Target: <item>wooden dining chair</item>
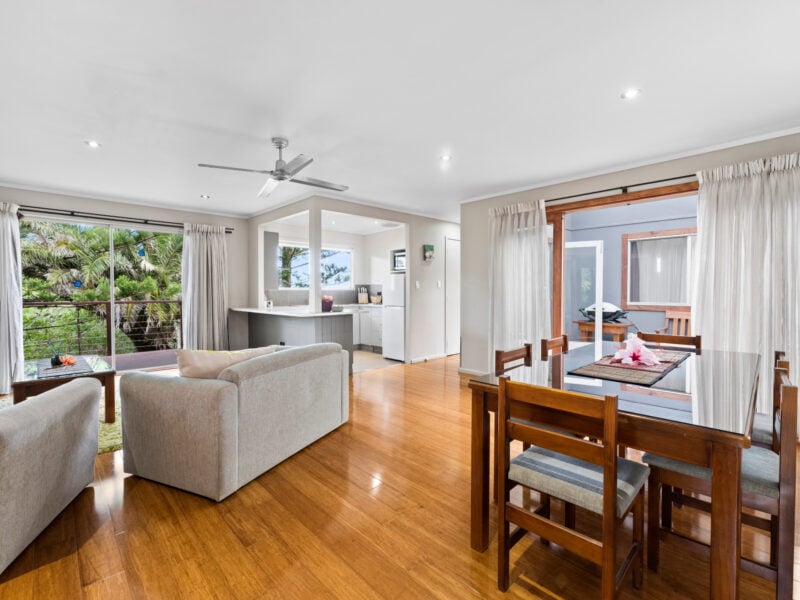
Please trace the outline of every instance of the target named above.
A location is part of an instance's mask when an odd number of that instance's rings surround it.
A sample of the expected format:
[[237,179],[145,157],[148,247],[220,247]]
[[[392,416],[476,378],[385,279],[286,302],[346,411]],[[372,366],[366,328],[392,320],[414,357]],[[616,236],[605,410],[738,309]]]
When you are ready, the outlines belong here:
[[540,343],[541,345],[540,359],[544,361],[548,360],[549,355],[565,354],[568,353],[568,337],[565,333],[564,335],[549,339],[542,339]]
[[523,347],[505,351],[499,350],[495,350],[495,374],[498,375],[508,369],[523,364],[526,366],[532,366],[532,344],[526,343]]
[[[617,396],[608,396],[604,398],[509,381],[506,376],[499,381],[497,454],[500,462],[500,500],[498,504],[498,588],[504,592],[509,586],[509,551],[528,531],[598,565],[601,571],[601,599],[614,599],[628,573],[632,573],[633,586],[640,589],[643,579],[644,485],[649,470],[643,464],[616,457],[617,431]],[[600,516],[602,534],[596,538],[575,528],[575,506]],[[632,536],[626,556],[619,567],[616,559],[618,534],[628,514],[633,518]],[[510,490],[518,485],[524,490],[537,491],[545,501],[532,509],[529,503],[517,504],[510,501]],[[560,499],[564,504],[564,525],[550,518],[550,499]],[[531,444],[531,448],[510,460],[510,445],[515,439]]]
[[638,331],[637,336],[644,341],[658,344],[677,345],[694,346],[696,354],[701,352],[701,335],[690,336],[666,334],[650,333]]
[[665,323],[664,327],[655,330],[655,333],[660,334],[687,336],[691,336],[691,320],[690,311],[665,310]]
[[[779,390],[780,382],[777,371],[773,383],[773,403],[772,410],[767,413],[756,412],[751,435],[751,440],[753,444],[768,448],[773,448],[774,441],[777,437],[775,427],[776,419],[780,406],[780,397]],[[774,357],[774,366],[780,369],[785,369],[791,377],[791,373],[788,362],[783,351],[776,351]]]
[[[786,369],[776,369],[780,406],[776,420],[778,433],[774,450],[756,446],[742,450],[742,507],[770,515],[768,519],[749,512],[742,513],[742,523],[767,531],[770,535],[770,562],[765,564],[741,557],[741,568],[776,583],[776,598],[782,600],[792,598],[794,550],[797,422],[798,388],[790,384]],[[709,469],[652,454],[645,453],[641,459],[651,467],[648,485],[648,567],[656,571],[659,563],[659,542],[661,535],[677,535],[685,540],[705,545],[694,539],[672,531],[672,507],[676,501],[686,507],[710,511],[710,502],[697,497],[696,493],[711,498],[711,474]]]

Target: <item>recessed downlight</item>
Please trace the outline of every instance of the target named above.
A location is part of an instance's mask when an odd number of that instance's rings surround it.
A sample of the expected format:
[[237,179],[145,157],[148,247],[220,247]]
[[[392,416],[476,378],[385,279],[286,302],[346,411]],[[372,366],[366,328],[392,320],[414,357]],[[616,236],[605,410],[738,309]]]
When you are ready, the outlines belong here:
[[450,162],[452,159],[452,155],[448,154],[443,154],[440,156],[440,160],[444,163]]
[[636,98],[642,94],[642,90],[638,88],[629,88],[621,92],[620,97],[625,100],[632,100]]
[[202,199],[209,199],[212,197],[209,195],[205,194],[201,194],[200,197]]
[[97,140],[91,139],[89,139],[84,141],[84,142],[89,148],[93,149],[97,149],[101,147],[101,145]]

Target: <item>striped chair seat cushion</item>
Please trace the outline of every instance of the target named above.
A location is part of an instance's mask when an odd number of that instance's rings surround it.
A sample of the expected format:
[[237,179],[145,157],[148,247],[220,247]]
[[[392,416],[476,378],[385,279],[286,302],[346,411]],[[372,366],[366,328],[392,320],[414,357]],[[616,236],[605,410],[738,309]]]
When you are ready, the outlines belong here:
[[[779,499],[779,455],[769,449],[753,446],[742,451],[742,490],[775,499]],[[711,480],[711,469],[695,465],[649,453],[645,453],[642,458],[643,462],[660,469],[673,471],[699,479]]]
[[754,421],[751,439],[755,443],[759,443],[771,446],[773,434],[772,415],[767,413],[756,413]]
[[[533,446],[510,461],[509,469],[509,479],[518,483],[602,515],[603,491],[603,470],[601,466],[535,446]],[[645,465],[622,458],[617,458],[618,475],[617,488],[617,517],[623,517],[647,479],[649,470]]]

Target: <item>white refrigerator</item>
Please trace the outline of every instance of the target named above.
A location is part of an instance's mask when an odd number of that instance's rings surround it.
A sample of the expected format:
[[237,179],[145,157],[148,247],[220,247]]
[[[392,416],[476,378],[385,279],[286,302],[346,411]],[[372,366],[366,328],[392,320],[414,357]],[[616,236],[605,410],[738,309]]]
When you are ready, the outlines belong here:
[[405,362],[405,274],[390,274],[385,281],[382,288],[383,318],[382,345],[384,357]]

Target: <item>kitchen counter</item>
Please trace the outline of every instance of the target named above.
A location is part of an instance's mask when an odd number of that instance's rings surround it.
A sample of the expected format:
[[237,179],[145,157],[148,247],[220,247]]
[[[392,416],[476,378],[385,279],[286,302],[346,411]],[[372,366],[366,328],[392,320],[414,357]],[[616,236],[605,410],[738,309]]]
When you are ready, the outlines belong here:
[[308,306],[299,306],[297,307],[276,307],[272,309],[258,308],[231,308],[230,311],[276,316],[305,318],[318,317],[341,316],[348,313],[342,312],[309,312]]
[[301,346],[317,343],[332,342],[340,344],[349,353],[350,369],[352,373],[353,331],[353,323],[354,312],[310,312],[308,306],[298,306],[294,307],[284,306],[268,310],[264,308],[241,307],[229,309],[232,314],[239,314],[247,317],[248,347],[253,348],[274,345]]

